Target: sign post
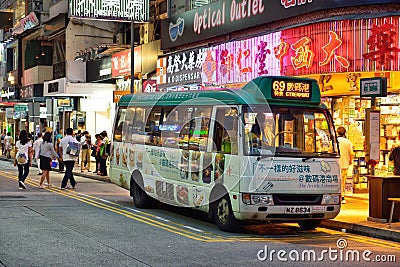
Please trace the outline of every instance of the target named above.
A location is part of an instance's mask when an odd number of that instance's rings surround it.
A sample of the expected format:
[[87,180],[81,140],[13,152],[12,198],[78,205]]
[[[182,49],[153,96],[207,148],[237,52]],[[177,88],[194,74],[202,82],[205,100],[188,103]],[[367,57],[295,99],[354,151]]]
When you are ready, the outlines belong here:
[[380,160],[380,111],[376,109],[376,97],[383,97],[387,95],[387,78],[376,77],[378,78],[366,78],[360,79],[360,97],[371,97],[371,108],[367,109],[366,118],[366,161],[369,166],[370,174],[373,175],[375,174],[375,166]]

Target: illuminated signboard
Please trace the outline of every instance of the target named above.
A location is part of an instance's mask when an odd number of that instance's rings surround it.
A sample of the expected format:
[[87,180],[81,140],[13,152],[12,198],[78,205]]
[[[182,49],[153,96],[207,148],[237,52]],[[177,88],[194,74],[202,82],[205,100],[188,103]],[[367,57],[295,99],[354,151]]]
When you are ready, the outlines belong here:
[[73,17],[90,19],[113,20],[117,21],[124,20],[139,22],[149,22],[149,0],[99,0],[95,1],[87,0],[69,0],[69,16]]
[[[111,76],[114,78],[119,76],[130,75],[131,73],[131,51],[132,50],[128,49],[114,54],[112,56]],[[143,71],[141,69],[141,47],[139,46],[134,48],[134,71],[135,73]]]
[[272,98],[299,100],[311,100],[311,82],[303,81],[294,81],[283,79],[272,79]]
[[363,97],[386,97],[387,95],[387,79],[382,77],[375,77],[373,78],[364,78],[360,79],[360,96]]

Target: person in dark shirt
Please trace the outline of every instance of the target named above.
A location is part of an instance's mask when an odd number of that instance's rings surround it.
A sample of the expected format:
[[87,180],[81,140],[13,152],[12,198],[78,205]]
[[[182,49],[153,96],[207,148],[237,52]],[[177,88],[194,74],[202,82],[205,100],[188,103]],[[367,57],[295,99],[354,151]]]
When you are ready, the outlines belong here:
[[[389,160],[394,162],[394,175],[400,175],[400,144],[399,146],[398,144],[393,146],[389,155]],[[400,132],[399,130],[398,135],[400,138]]]

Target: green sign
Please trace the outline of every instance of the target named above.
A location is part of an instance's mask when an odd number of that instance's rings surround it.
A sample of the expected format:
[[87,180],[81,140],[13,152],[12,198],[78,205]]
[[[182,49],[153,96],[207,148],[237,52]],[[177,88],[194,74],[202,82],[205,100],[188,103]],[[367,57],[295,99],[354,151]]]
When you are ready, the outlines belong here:
[[22,111],[26,112],[28,108],[27,105],[15,105],[14,107],[14,111]]
[[361,82],[360,89],[360,96],[363,97],[383,97],[387,96],[387,78],[377,77],[375,78],[366,78],[360,79],[360,84]]

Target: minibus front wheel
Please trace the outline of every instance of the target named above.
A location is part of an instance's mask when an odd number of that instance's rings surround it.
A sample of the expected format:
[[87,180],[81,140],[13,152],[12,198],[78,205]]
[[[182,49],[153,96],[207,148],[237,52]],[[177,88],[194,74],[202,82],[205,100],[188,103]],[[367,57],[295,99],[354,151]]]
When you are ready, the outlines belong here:
[[233,213],[232,208],[229,197],[230,196],[226,195],[221,198],[215,201],[214,205],[214,216],[215,222],[218,228],[223,231],[231,232],[235,231],[238,226],[238,222]]

